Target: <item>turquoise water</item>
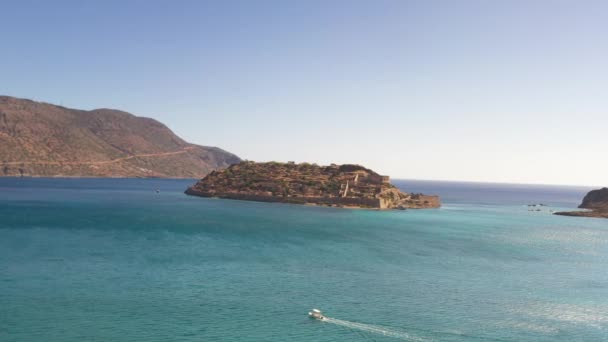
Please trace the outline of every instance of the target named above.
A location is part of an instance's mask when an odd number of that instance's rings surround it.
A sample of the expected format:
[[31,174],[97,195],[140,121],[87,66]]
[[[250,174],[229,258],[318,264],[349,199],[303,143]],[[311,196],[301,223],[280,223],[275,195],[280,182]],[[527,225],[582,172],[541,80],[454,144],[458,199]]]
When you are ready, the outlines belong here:
[[[472,183],[396,182],[400,186],[416,191],[439,193],[446,203],[440,210],[378,212],[195,198],[181,194],[192,181],[161,180],[31,179],[0,178],[0,341],[398,341],[608,341],[608,220],[551,216],[549,210],[575,207],[588,188],[510,186]],[[309,320],[305,314],[315,306],[332,318],[326,322]],[[551,205],[540,212],[529,212],[526,204],[540,202]]]

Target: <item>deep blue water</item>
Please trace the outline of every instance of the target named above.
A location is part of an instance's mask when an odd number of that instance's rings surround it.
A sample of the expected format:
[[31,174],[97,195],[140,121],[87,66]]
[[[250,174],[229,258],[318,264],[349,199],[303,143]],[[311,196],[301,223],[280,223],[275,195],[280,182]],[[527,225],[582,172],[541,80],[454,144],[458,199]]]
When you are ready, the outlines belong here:
[[[394,182],[405,190],[441,194],[445,206],[438,210],[380,211],[338,209],[188,197],[181,193],[193,181],[183,180],[0,178],[0,341],[370,341],[591,341],[608,340],[608,220],[553,216],[549,210],[576,207],[588,188],[409,181]],[[313,306],[324,310],[333,320],[326,322],[309,320],[305,315]],[[541,212],[528,212],[528,203],[546,203]]]

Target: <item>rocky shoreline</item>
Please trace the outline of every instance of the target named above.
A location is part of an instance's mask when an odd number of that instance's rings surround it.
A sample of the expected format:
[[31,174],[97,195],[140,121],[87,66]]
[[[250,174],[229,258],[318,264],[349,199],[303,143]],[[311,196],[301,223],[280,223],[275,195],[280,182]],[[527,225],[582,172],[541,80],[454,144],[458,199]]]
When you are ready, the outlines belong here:
[[596,190],[590,191],[584,198],[579,208],[589,210],[581,211],[557,212],[556,211],[555,215],[565,216],[580,217],[608,218],[608,188],[604,188]]
[[598,211],[592,210],[594,211],[579,211],[559,212],[555,212],[554,215],[564,216],[579,217],[600,218],[608,218],[608,211]]

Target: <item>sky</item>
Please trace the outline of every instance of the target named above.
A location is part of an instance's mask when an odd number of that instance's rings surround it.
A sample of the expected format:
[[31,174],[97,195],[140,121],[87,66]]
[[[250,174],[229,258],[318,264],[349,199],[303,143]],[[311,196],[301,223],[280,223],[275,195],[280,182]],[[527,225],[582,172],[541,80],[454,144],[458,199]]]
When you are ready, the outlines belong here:
[[608,186],[608,1],[465,1],[378,1],[269,1],[265,0],[229,1],[10,1],[0,0],[0,94],[32,99],[80,109],[113,108],[160,120],[189,142],[220,147],[248,160],[362,164],[392,178]]

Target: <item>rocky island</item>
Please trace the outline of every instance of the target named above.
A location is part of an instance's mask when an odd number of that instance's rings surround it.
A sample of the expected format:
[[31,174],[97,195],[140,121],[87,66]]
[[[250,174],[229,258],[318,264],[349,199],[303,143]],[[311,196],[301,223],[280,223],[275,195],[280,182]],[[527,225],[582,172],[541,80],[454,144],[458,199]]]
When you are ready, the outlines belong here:
[[584,209],[590,209],[586,211],[555,212],[555,215],[569,216],[586,217],[608,218],[608,188],[604,187],[604,188],[596,190],[590,191],[584,198],[579,208]]
[[436,208],[440,206],[439,197],[420,194],[405,193],[390,183],[389,177],[381,175],[362,166],[349,164],[324,166],[306,163],[284,163],[272,162],[260,163],[245,161],[222,170],[213,171],[193,186],[186,190],[186,194],[196,196],[268,202],[277,202],[352,208],[394,209],[425,208]]

